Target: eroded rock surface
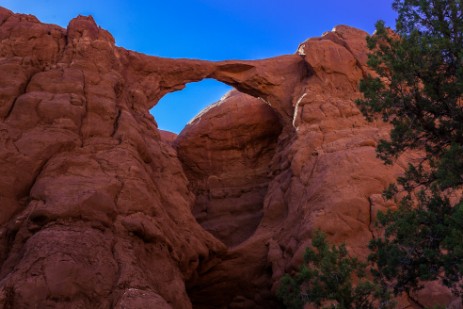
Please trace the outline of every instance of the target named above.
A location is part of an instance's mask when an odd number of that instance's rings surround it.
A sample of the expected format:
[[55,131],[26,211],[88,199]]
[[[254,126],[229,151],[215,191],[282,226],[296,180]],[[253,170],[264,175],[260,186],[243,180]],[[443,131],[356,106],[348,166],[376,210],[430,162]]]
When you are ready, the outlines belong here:
[[212,71],[212,66],[198,62],[181,62],[151,58],[115,47],[111,35],[97,26],[91,17],[79,17],[71,21],[67,29],[39,23],[34,17],[14,14],[2,8],[0,14],[0,120],[0,167],[1,243],[0,302],[3,307],[26,308],[36,307],[99,308],[140,308],[149,303],[175,308],[190,308],[191,304],[185,290],[184,281],[196,271],[200,261],[222,254],[227,248],[199,226],[191,214],[191,207],[194,197],[187,188],[187,179],[172,147],[161,140],[155,123],[148,110],[166,90],[181,87],[187,82],[200,79]]
[[[317,229],[325,231],[333,242],[346,242],[350,252],[365,258],[368,242],[373,234],[372,220],[376,211],[386,207],[380,193],[402,170],[400,166],[386,167],[376,158],[375,147],[378,140],[386,135],[388,128],[382,123],[367,123],[353,101],[359,97],[358,84],[366,69],[366,33],[349,27],[340,26],[320,38],[310,39],[299,46],[297,55],[303,60],[305,71],[299,74],[298,81],[279,102],[291,102],[283,111],[274,108],[279,114],[283,127],[274,147],[271,160],[264,160],[262,168],[271,179],[266,184],[261,218],[254,233],[243,242],[231,248],[219,264],[189,281],[189,294],[197,308],[214,308],[227,306],[231,308],[269,308],[278,306],[271,294],[284,271],[290,271],[301,262],[303,252],[310,241],[312,232]],[[222,153],[228,150],[227,144],[201,133],[223,131],[220,115],[227,114],[227,98],[221,103],[200,115],[196,121],[187,126],[178,138],[178,155],[183,164],[193,188],[201,188],[202,192],[214,192],[218,182],[204,182],[205,177],[216,177],[215,166],[229,170],[223,159]],[[223,196],[211,194],[199,194],[196,198],[196,205],[209,205],[203,208],[214,212],[196,212],[197,219],[207,230],[213,220],[216,235],[226,235],[235,231],[229,220],[229,210]],[[240,123],[242,117],[246,117],[248,104],[242,101],[240,114],[227,127],[232,128]],[[198,143],[203,145],[203,156],[190,154]],[[188,172],[189,168],[205,162],[199,168],[205,175]],[[242,175],[255,173],[260,170],[256,166],[243,169]],[[241,182],[250,186],[257,184],[255,179],[242,177]],[[241,135],[253,134],[253,128],[243,128]],[[262,118],[261,112],[252,111],[254,119]],[[215,214],[221,210],[227,214],[216,219]],[[252,213],[252,207],[246,207],[248,214]],[[251,142],[258,145],[258,139]],[[249,103],[256,99],[248,98]]]
[[263,203],[271,176],[270,164],[275,153],[276,144],[282,128],[278,116],[272,108],[262,101],[244,94],[233,91],[217,103],[213,105],[195,118],[182,132],[176,140],[178,155],[182,162],[189,179],[194,180],[190,186],[196,197],[193,213],[200,224],[207,230],[230,247],[238,245],[251,236],[260,222],[263,212]]
[[[271,293],[281,275],[298,264],[314,230],[319,228],[328,233],[332,242],[345,241],[352,253],[365,257],[367,243],[375,233],[372,223],[376,210],[387,207],[380,194],[384,187],[403,171],[402,166],[409,157],[391,167],[385,167],[375,156],[376,143],[389,129],[382,123],[366,123],[352,100],[359,97],[358,82],[367,71],[365,32],[344,26],[301,44],[297,54],[256,61],[232,61],[216,62],[166,59],[143,55],[116,46],[111,35],[97,26],[91,17],[76,17],[66,29],[41,23],[34,17],[0,10],[0,306],[6,308],[192,308],[253,308],[278,308],[279,304]],[[242,93],[235,92],[199,115],[178,137],[160,131],[149,111],[162,96],[203,78],[213,78],[233,86]]]

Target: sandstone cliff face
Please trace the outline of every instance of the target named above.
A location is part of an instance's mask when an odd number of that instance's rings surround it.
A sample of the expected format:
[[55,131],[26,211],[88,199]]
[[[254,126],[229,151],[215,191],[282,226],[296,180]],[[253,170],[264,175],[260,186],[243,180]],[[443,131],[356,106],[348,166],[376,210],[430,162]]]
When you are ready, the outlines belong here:
[[[145,308],[147,304],[156,304],[160,308],[191,308],[183,283],[197,268],[198,262],[225,251],[225,246],[203,230],[195,221],[190,212],[193,195],[188,191],[187,182],[174,150],[160,139],[155,123],[147,111],[163,88],[180,87],[186,81],[169,80],[169,74],[181,76],[187,70],[159,59],[148,65],[147,57],[115,47],[111,35],[97,26],[91,18],[81,17],[71,21],[67,30],[51,25],[40,24],[34,17],[14,14],[2,8],[0,14],[0,73],[1,85],[0,118],[1,146],[0,151],[1,259],[1,283],[0,302],[3,307],[26,308],[60,307],[77,308]],[[194,70],[192,80],[203,74],[203,70]]]
[[193,213],[200,224],[229,247],[235,246],[244,241],[252,235],[262,218],[263,210],[263,203],[271,176],[269,166],[274,155],[277,140],[282,128],[278,116],[270,106],[258,99],[234,91],[215,104],[198,116],[187,126],[176,140],[178,155],[181,159],[186,173],[192,182],[190,187],[195,194],[196,198]]
[[[365,32],[343,26],[300,45],[297,54],[256,61],[234,61],[216,62],[166,59],[142,55],[116,46],[110,34],[97,26],[91,17],[79,17],[71,21],[67,29],[40,23],[35,17],[16,14],[0,7],[0,306],[7,308],[192,308],[249,308],[279,308],[272,291],[281,275],[298,264],[314,230],[320,228],[329,234],[331,242],[345,241],[352,253],[365,257],[367,243],[375,233],[371,223],[377,210],[387,207],[379,194],[402,170],[401,163],[387,168],[375,156],[375,145],[388,131],[383,123],[366,123],[353,102],[359,95],[356,85],[366,72]],[[242,93],[234,92],[196,117],[178,137],[159,131],[149,110],[166,93],[182,89],[186,83],[211,77],[233,86]]]
[[[310,39],[299,46],[298,51],[308,74],[301,74],[298,82],[280,103],[284,107],[277,111],[280,117],[279,121],[272,120],[274,126],[282,125],[282,130],[272,149],[272,159],[259,161],[263,166],[246,167],[244,175],[265,171],[269,178],[263,191],[265,195],[263,199],[256,199],[255,208],[261,207],[262,214],[252,235],[236,246],[230,247],[227,254],[217,266],[189,282],[190,297],[197,308],[213,308],[227,305],[232,308],[275,307],[269,292],[276,288],[275,284],[285,271],[290,271],[301,262],[303,252],[310,241],[312,232],[317,229],[325,231],[333,242],[345,242],[352,253],[362,257],[366,256],[368,243],[375,231],[372,222],[375,212],[386,207],[380,193],[402,170],[401,166],[386,167],[376,158],[375,147],[379,139],[386,136],[389,127],[382,123],[367,123],[353,101],[359,97],[358,83],[366,72],[367,49],[365,32],[344,26],[340,26],[320,38]],[[195,214],[202,225],[208,230],[214,221],[213,235],[226,235],[235,230],[228,218],[233,215],[228,206],[231,178],[216,172],[216,166],[225,167],[222,153],[229,150],[228,144],[202,133],[221,131],[220,112],[228,111],[233,103],[226,99],[202,114],[181,133],[177,140],[178,155],[183,164],[192,187],[201,192],[197,197],[196,206],[204,211]],[[242,102],[230,128],[240,123],[240,119],[248,117],[247,105]],[[250,187],[260,184],[253,177],[239,179]],[[205,161],[206,165],[200,165],[201,175],[187,171],[192,166]],[[201,154],[208,153],[207,158],[193,155],[196,144],[202,144]],[[240,136],[246,136],[255,132],[254,128],[243,129]],[[253,111],[254,119],[262,118],[262,112]],[[242,209],[252,215],[254,207],[248,206]],[[254,138],[252,145],[259,147],[261,142]],[[221,194],[217,195],[212,194],[218,187]],[[270,125],[270,121],[262,119],[262,123]],[[214,181],[204,181],[205,175]],[[223,221],[216,219],[218,212]],[[256,100],[246,97],[250,103]],[[203,191],[210,193],[205,198]]]

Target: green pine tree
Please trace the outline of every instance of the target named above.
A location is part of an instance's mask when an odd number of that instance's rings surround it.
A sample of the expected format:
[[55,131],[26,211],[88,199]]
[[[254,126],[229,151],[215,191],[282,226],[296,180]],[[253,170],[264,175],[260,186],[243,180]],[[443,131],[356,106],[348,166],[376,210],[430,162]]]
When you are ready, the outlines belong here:
[[366,274],[366,265],[355,258],[349,256],[344,245],[337,246],[328,244],[325,235],[318,230],[312,241],[313,248],[307,248],[304,257],[304,261],[297,273],[292,276],[287,274],[282,277],[277,295],[288,309],[301,309],[306,303],[315,305],[319,308],[358,309],[390,308],[392,304],[380,286],[367,279]]
[[376,274],[379,279],[392,284],[395,294],[405,293],[422,288],[422,281],[440,280],[457,294],[461,294],[462,288],[460,284],[463,272],[463,200],[450,204],[449,195],[458,193],[463,184],[463,2],[458,0],[395,0],[393,6],[398,13],[395,32],[389,31],[381,21],[376,24],[376,34],[367,40],[371,52],[368,65],[376,72],[376,76],[369,76],[362,81],[360,88],[365,98],[357,102],[364,115],[370,120],[380,114],[385,121],[393,124],[389,139],[380,141],[377,150],[378,157],[390,164],[406,150],[418,150],[424,153],[423,159],[418,164],[410,164],[403,177],[385,191],[385,196],[391,198],[400,190],[406,191],[406,196],[399,204],[398,210],[378,215],[378,221],[385,230],[384,237],[372,241],[370,247],[372,251],[371,260],[377,264]]

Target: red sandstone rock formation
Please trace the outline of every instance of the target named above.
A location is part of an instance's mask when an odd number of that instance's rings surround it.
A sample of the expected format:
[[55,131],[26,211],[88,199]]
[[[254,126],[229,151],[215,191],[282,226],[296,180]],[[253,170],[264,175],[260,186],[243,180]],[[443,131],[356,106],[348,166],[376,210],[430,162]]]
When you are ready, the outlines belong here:
[[251,236],[262,219],[263,209],[263,201],[267,192],[267,187],[272,175],[269,169],[271,161],[275,154],[276,143],[282,127],[277,115],[270,106],[258,99],[233,91],[219,102],[211,106],[193,120],[184,130],[176,140],[178,155],[181,159],[187,176],[192,182],[190,187],[195,194],[196,198],[193,213],[200,224],[207,230],[230,247],[238,245]]
[[[364,257],[367,243],[374,233],[371,223],[377,210],[386,207],[379,193],[403,170],[400,166],[386,167],[375,156],[375,145],[388,129],[383,123],[366,123],[352,100],[360,96],[356,86],[366,71],[366,33],[343,25],[321,37],[303,43],[296,54],[264,60],[212,62],[191,60],[173,60],[147,56],[116,47],[110,34],[97,26],[91,17],[79,17],[71,21],[67,29],[40,23],[35,17],[19,14],[0,8],[0,306],[7,308],[192,308],[249,308],[276,308],[280,305],[271,294],[280,276],[297,265],[314,229],[320,228],[329,234],[331,241],[345,241],[352,253]],[[149,111],[162,96],[203,78],[213,78],[233,86],[242,93],[234,92],[196,117],[177,138],[160,131]]]
[[[285,102],[285,113],[279,111],[282,133],[271,149],[275,149],[271,160],[263,160],[264,166],[256,165],[245,173],[250,174],[255,170],[270,177],[263,188],[264,199],[256,199],[255,206],[247,207],[250,216],[258,206],[262,209],[262,215],[254,233],[236,246],[231,247],[221,263],[205,273],[199,273],[199,278],[189,281],[190,297],[197,308],[214,308],[228,305],[233,308],[274,307],[270,294],[280,276],[300,263],[305,249],[314,230],[321,229],[327,233],[334,242],[346,242],[352,253],[365,257],[373,231],[372,222],[375,212],[385,206],[380,193],[402,170],[400,166],[386,167],[375,156],[375,146],[380,137],[384,137],[388,128],[382,123],[366,123],[353,101],[359,97],[358,83],[365,72],[366,51],[365,32],[344,26],[340,26],[322,37],[309,40],[299,47],[298,54],[303,60],[307,74],[302,74],[296,86],[288,93],[290,100]],[[223,176],[216,171],[216,165],[224,167],[222,153],[229,150],[228,144],[200,133],[220,131],[218,114],[227,111],[228,100],[224,101],[198,116],[196,121],[186,127],[177,140],[178,155],[183,164],[194,192],[198,192],[196,206],[204,211],[197,214],[198,220],[207,230],[214,222],[212,233],[227,242],[222,236],[234,230],[228,218],[232,215],[228,207],[231,183],[236,183],[232,177]],[[188,168],[206,160],[195,153],[197,144],[202,145],[201,153],[208,153],[207,165],[200,165],[201,175],[190,172]],[[246,104],[241,103],[241,108],[230,127],[237,125],[242,118],[247,116]],[[222,208],[222,228],[227,230],[219,230],[216,216]],[[248,177],[247,186],[260,184],[255,178]],[[245,131],[241,130],[241,135],[246,136],[254,132],[253,127]],[[216,191],[219,185],[221,195],[209,194]],[[261,118],[260,113],[254,112],[254,118]],[[214,180],[207,183],[204,175]],[[203,191],[208,193],[206,202]],[[259,140],[255,139],[254,143],[259,145]]]
[[43,25],[31,16],[15,15],[3,8],[0,12],[0,77],[1,81],[0,122],[1,146],[0,150],[1,260],[1,281],[0,302],[4,307],[25,308],[37,307],[98,308],[146,308],[148,304],[157,304],[158,308],[191,308],[183,282],[196,271],[200,262],[223,253],[227,248],[199,226],[191,214],[191,205],[194,197],[187,188],[187,179],[173,149],[161,140],[154,121],[148,110],[163,93],[209,74],[213,66],[192,61],[180,62],[151,58],[115,47],[111,35],[96,26],[92,18],[80,17],[71,21],[67,30],[51,25]]

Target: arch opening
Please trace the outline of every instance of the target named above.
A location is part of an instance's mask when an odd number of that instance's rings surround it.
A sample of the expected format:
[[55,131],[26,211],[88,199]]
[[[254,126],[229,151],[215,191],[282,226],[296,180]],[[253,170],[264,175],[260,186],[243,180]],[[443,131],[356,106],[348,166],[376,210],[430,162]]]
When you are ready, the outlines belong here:
[[228,92],[234,88],[213,79],[205,79],[200,81],[188,83],[185,88],[179,91],[170,92],[162,97],[159,101],[150,111],[156,120],[159,129],[177,134],[181,132],[188,122],[201,112],[206,107],[218,101]]
[[[178,110],[189,104],[200,102],[213,102],[217,104],[201,104],[190,114],[185,117],[180,127],[170,130],[180,132],[173,140],[172,144],[175,149],[189,183],[189,189],[195,196],[191,211],[196,220],[203,228],[225,244],[232,252],[258,233],[259,227],[264,217],[264,203],[270,182],[273,178],[274,160],[283,126],[280,114],[262,100],[236,90],[230,91],[226,96],[220,97],[232,87],[222,86],[219,82],[206,80],[206,82],[189,84],[185,89],[170,95],[168,99],[161,100],[171,117],[179,117]],[[198,266],[198,274],[187,282],[187,292],[194,307],[200,308],[205,298],[212,303],[220,303],[224,301],[214,286],[210,287],[206,274],[213,270],[202,272],[202,268]],[[199,84],[216,86],[212,92],[215,97],[202,97],[202,87],[195,87]],[[190,92],[183,101],[171,100],[183,95],[185,91]],[[168,129],[159,119],[159,129]],[[159,117],[156,105],[153,110],[155,118]],[[225,279],[230,282],[237,280],[232,276]],[[216,295],[216,300],[204,295]]]

